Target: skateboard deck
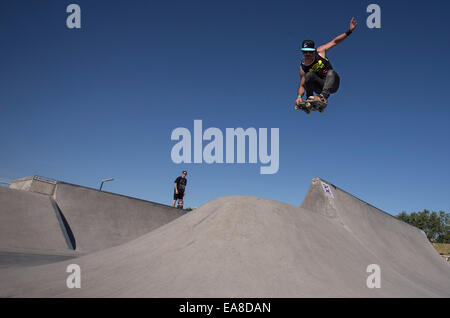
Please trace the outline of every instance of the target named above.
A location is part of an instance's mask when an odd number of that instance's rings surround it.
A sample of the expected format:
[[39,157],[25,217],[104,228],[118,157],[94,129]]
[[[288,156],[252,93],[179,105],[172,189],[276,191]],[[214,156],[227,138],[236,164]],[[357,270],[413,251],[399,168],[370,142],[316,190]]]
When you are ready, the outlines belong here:
[[324,112],[324,110],[327,106],[327,105],[320,101],[314,100],[306,100],[302,102],[301,101],[300,105],[296,105],[296,109],[298,110],[302,110],[306,112],[308,114],[312,111],[318,111],[322,113]]
[[179,199],[177,203],[177,208],[179,209],[183,209],[183,200],[181,199]]

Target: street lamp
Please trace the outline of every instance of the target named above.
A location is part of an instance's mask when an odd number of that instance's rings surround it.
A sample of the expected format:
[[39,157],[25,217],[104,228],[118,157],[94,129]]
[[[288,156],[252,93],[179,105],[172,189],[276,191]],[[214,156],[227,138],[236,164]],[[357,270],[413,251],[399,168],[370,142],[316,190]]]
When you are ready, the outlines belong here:
[[104,182],[114,181],[113,180],[115,179],[113,178],[108,178],[110,179],[106,179],[102,180],[101,185],[99,190],[102,191],[102,189]]

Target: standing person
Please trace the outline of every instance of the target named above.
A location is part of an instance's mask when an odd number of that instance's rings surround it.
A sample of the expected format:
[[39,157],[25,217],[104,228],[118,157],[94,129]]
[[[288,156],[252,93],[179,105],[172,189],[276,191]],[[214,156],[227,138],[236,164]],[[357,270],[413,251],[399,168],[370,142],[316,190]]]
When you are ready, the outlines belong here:
[[178,199],[181,203],[186,192],[185,189],[186,189],[187,181],[186,177],[187,175],[187,171],[183,171],[181,176],[177,177],[174,183],[174,193],[172,206],[175,207],[175,205]]
[[[349,30],[344,33],[339,35],[329,42],[315,49],[315,43],[311,40],[305,40],[302,44],[302,52],[304,56],[304,59],[301,64],[300,73],[300,84],[298,90],[298,96],[295,104],[298,106],[303,102],[303,94],[306,93],[306,98],[319,101],[323,103],[326,107],[329,96],[333,93],[336,93],[339,87],[340,79],[337,73],[333,68],[330,62],[326,56],[326,52],[349,37],[356,27],[357,25],[356,21],[353,17],[350,22]],[[314,96],[314,92],[318,94],[318,96]]]

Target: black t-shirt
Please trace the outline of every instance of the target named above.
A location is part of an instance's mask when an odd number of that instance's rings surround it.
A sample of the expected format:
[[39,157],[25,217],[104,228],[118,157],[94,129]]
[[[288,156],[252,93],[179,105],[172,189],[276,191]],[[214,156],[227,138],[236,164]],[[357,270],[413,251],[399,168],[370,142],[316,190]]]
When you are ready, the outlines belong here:
[[322,58],[316,51],[315,54],[315,58],[313,62],[310,65],[306,66],[302,63],[301,66],[305,74],[309,72],[314,72],[321,78],[325,78],[329,70],[332,70],[333,68],[331,64],[328,59]]
[[183,193],[185,192],[185,188],[187,184],[187,179],[180,176],[175,181],[176,185],[177,183],[177,188],[179,192]]

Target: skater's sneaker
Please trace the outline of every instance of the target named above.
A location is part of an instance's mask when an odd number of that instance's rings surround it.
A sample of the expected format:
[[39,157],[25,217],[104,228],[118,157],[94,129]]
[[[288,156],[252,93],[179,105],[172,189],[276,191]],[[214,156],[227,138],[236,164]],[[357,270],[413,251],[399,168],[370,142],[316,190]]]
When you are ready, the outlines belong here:
[[324,96],[320,95],[318,96],[314,96],[308,97],[314,101],[319,101],[324,104],[325,108],[327,105],[327,100]]

